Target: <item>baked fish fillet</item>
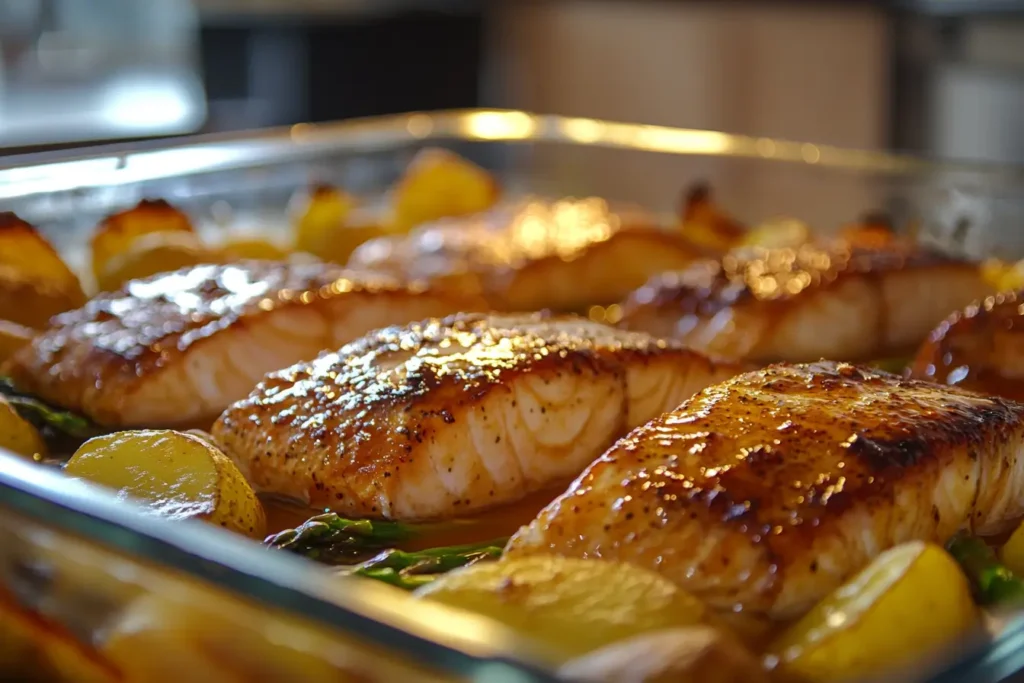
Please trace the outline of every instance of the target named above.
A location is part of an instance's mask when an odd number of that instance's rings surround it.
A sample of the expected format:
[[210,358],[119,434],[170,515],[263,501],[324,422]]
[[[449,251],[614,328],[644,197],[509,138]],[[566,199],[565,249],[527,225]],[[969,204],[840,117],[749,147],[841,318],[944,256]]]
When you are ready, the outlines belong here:
[[386,277],[354,276],[337,267],[321,264],[293,264],[265,261],[250,261],[227,265],[201,265],[130,282],[121,291],[99,295],[80,309],[55,317],[50,328],[12,358],[5,369],[19,388],[54,404],[83,413],[100,424],[115,427],[208,425],[232,402],[246,396],[266,372],[317,356],[322,350],[336,347],[375,328],[484,305],[476,298],[401,284]]
[[805,365],[774,365],[707,388],[676,409],[631,432],[600,457],[565,492],[509,541],[508,554],[549,553],[577,557],[623,560],[655,570],[719,609],[743,609],[777,618],[797,616],[887,548],[912,539],[943,541],[962,528],[983,535],[1004,531],[1024,513],[1024,405],[841,363],[823,361]]
[[979,392],[1024,401],[1024,297],[1018,292],[1004,292],[984,299],[954,313],[936,327],[919,351],[911,367],[911,377],[957,386]]
[[738,372],[734,365],[718,364],[675,343],[621,331],[574,316],[462,315],[376,331],[331,354],[269,375],[248,398],[232,405],[215,424],[211,433],[258,491],[272,492],[355,516],[410,520],[457,517],[522,497],[531,492],[568,481],[627,430],[678,404],[699,389]]
[[378,238],[362,245],[352,254],[349,267],[406,275],[434,283],[442,282],[483,293],[495,310],[526,311],[549,309],[566,312],[583,312],[589,305],[615,303],[660,271],[684,267],[699,257],[695,247],[679,233],[659,226],[653,216],[634,210],[613,211],[603,199],[591,198],[551,201],[531,199],[506,205],[477,216],[444,220],[418,229],[406,236]]
[[881,249],[805,245],[794,249],[745,249],[732,252],[718,261],[702,261],[683,271],[661,274],[630,295],[623,305],[622,327],[679,339],[700,351],[763,362],[786,361],[813,361],[823,357],[845,360],[872,360],[911,354],[935,325],[951,312],[990,292],[976,265],[895,244]]

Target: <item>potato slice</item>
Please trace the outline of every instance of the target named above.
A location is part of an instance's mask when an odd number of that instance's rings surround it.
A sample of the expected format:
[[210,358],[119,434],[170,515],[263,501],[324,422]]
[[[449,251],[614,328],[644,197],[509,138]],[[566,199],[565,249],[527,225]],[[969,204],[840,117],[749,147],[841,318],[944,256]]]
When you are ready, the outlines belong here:
[[742,246],[760,247],[772,249],[779,248],[795,248],[807,243],[812,240],[812,231],[807,224],[799,220],[791,218],[777,218],[763,223],[748,231],[740,241]]
[[996,291],[1006,291],[1024,288],[1024,260],[1015,263],[1003,261],[999,259],[988,259],[982,263],[981,268],[982,275],[986,282]]
[[681,229],[684,237],[699,247],[714,251],[726,251],[738,245],[747,234],[747,228],[727,214],[713,201],[710,187],[702,182],[691,187],[685,194],[681,211]]
[[1009,569],[1018,576],[1024,576],[1024,524],[1022,522],[1000,549],[999,556],[1003,563]]
[[69,683],[111,683],[122,680],[121,672],[106,659],[88,645],[82,643],[63,627],[36,613],[18,605],[6,591],[0,589],[0,668],[5,680],[62,682]]
[[571,661],[560,668],[559,677],[568,681],[586,681],[591,683],[759,683],[768,681],[768,675],[757,659],[731,635],[713,627],[700,625],[647,633],[610,645]]
[[417,591],[417,596],[487,615],[548,646],[555,661],[578,656],[608,644],[645,632],[700,623],[707,618],[706,608],[700,601],[657,574],[626,564],[552,556],[531,556],[475,565],[446,575]]
[[243,602],[199,586],[177,582],[157,584],[155,591],[134,601],[109,631],[99,650],[123,670],[129,680],[150,683],[179,683],[183,681],[229,683],[281,682],[332,683],[363,681],[406,681],[433,680],[406,658],[400,658],[334,631],[317,629],[291,616],[269,611],[264,607]]
[[0,395],[0,447],[22,456],[39,461],[47,456],[47,447],[37,428],[20,416],[5,396]]
[[249,259],[282,261],[287,259],[289,255],[288,249],[265,238],[246,236],[232,236],[218,246],[226,259]]
[[912,541],[882,553],[865,569],[821,602],[799,621],[787,629],[770,648],[773,658],[777,656],[780,672],[813,681],[860,679],[912,664],[966,639],[979,624],[979,611],[973,600],[969,584],[955,560],[938,545]]
[[[149,681],[153,683],[172,683],[184,680],[200,681],[205,680],[229,683],[244,683],[243,675],[205,648],[203,635],[213,623],[238,636],[247,635],[233,619],[219,618],[217,614],[204,611],[190,610],[187,605],[172,602],[155,593],[140,598],[133,602],[108,633],[100,651],[124,671],[129,681]],[[259,640],[252,643],[259,650]]]
[[136,207],[110,216],[99,225],[91,240],[91,262],[92,272],[98,283],[104,278],[108,270],[107,264],[112,258],[129,250],[135,241],[144,235],[155,233],[184,232],[193,233],[194,229],[187,215],[163,200],[142,200]]
[[65,311],[80,307],[86,300],[79,280],[48,242],[29,224],[12,213],[0,213],[0,319],[37,329],[45,328],[51,317]]
[[112,255],[105,262],[102,270],[97,276],[97,285],[100,291],[115,291],[129,281],[204,263],[215,263],[223,260],[223,255],[204,246],[199,237],[193,233],[186,232],[149,233],[138,237],[123,251]]
[[232,461],[211,444],[194,435],[170,430],[146,430],[121,432],[92,438],[80,447],[66,465],[64,472],[116,490],[119,496],[137,500],[159,514],[176,519],[196,518],[256,538],[264,538],[266,529],[265,514],[257,496]]
[[417,225],[446,217],[461,216],[482,212],[493,206],[500,197],[500,186],[493,176],[482,168],[449,151],[435,148],[423,149],[416,155],[392,190],[392,212],[390,229],[397,232],[406,232]]
[[326,185],[317,185],[312,188],[307,195],[293,200],[294,232],[294,246],[297,251],[310,253],[322,258],[322,254],[330,253],[336,232],[345,224],[356,205],[356,199],[340,189]]
[[[321,260],[344,265],[352,254],[361,244],[383,236],[387,232],[373,213],[364,210],[344,208],[344,196],[338,197],[330,195],[337,190],[322,188],[318,192],[323,199],[312,198],[304,216],[300,219],[295,238],[295,248],[304,253],[311,254]],[[316,206],[321,202],[325,206]]]

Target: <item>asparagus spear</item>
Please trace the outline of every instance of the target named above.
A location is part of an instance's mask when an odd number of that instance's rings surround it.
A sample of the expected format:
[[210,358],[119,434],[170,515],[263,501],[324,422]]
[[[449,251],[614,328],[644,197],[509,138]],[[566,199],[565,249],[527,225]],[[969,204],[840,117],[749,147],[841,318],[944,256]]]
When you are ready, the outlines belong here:
[[956,536],[948,543],[947,548],[950,553],[959,563],[974,586],[980,602],[984,604],[994,604],[1018,602],[1024,603],[1024,582],[999,561],[995,553],[983,540],[961,534]]
[[436,548],[419,551],[409,552],[393,549],[385,551],[373,558],[353,567],[342,570],[343,575],[357,575],[382,581],[407,590],[412,590],[434,580],[440,575],[455,569],[484,561],[496,560],[501,556],[506,539],[497,539],[480,543]]
[[350,564],[382,550],[393,547],[398,543],[415,537],[421,533],[421,528],[396,522],[372,520],[352,520],[341,517],[334,513],[325,513],[311,518],[295,529],[289,529],[270,536],[265,541],[266,545],[299,554],[329,564]]
[[873,361],[870,365],[880,370],[896,374],[902,374],[910,363],[910,359],[906,358],[890,358]]
[[17,411],[24,418],[38,427],[49,440],[63,438],[78,444],[101,433],[102,430],[86,418],[72,412],[50,406],[35,398],[24,394],[16,390],[9,378],[0,378],[0,392]]

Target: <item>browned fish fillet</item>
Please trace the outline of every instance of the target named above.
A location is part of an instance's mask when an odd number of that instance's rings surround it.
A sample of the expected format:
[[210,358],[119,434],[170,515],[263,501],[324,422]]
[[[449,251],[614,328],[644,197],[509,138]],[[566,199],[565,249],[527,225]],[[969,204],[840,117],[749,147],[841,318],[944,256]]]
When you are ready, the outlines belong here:
[[911,539],[943,541],[962,528],[982,535],[1002,532],[1024,513],[1023,405],[846,364],[823,361],[806,365],[777,365],[709,387],[678,408],[631,432],[591,465],[571,487],[509,541],[509,554],[550,553],[576,557],[622,560],[654,569],[718,608],[742,608],[781,619],[800,614],[885,549]]
[[824,357],[846,360],[870,360],[910,354],[939,320],[989,291],[976,265],[897,245],[871,250],[807,245],[794,249],[745,249],[730,253],[720,261],[702,261],[683,271],[661,274],[629,296],[623,307],[622,327],[681,340],[699,351],[759,361],[812,361]]
[[518,499],[531,492],[568,480],[629,429],[672,407],[704,386],[736,373],[735,365],[717,364],[676,344],[618,330],[574,316],[551,317],[538,314],[511,316],[463,315],[374,332],[332,354],[269,375],[248,398],[231,406],[213,426],[213,437],[257,488],[349,514],[411,520],[457,516]]
[[988,394],[997,395],[1016,400],[1024,400],[1024,299],[1019,292],[1006,292],[988,297],[952,314],[934,330],[919,351],[911,367],[913,377],[961,387]]
[[265,373],[317,355],[379,327],[484,305],[478,299],[401,284],[386,277],[354,276],[339,268],[322,264],[289,264],[265,261],[250,261],[229,265],[202,265],[131,282],[118,292],[102,294],[79,309],[54,318],[53,326],[16,354],[5,369],[19,387],[52,403],[83,413],[101,424],[112,426],[191,426],[209,423],[233,401],[244,397]]
[[592,198],[555,201],[527,200],[502,207],[474,217],[451,219],[424,226],[406,236],[375,239],[358,248],[349,262],[349,267],[409,275],[431,282],[443,281],[482,292],[496,310],[529,311],[544,309],[580,312],[590,305],[615,303],[656,273],[685,266],[698,257],[694,247],[679,234],[660,227],[652,216],[635,211],[612,211],[604,200]]

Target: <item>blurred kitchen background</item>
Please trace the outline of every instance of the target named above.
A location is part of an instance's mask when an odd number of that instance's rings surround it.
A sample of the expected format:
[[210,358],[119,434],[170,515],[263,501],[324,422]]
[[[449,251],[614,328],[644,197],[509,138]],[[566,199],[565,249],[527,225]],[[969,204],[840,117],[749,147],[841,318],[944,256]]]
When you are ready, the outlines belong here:
[[932,155],[1024,163],[1024,0],[936,0],[932,2],[776,2],[589,0],[0,0],[0,147],[12,151],[106,139],[126,139],[243,129],[425,109],[490,106],[747,133],[866,148],[898,148]]

